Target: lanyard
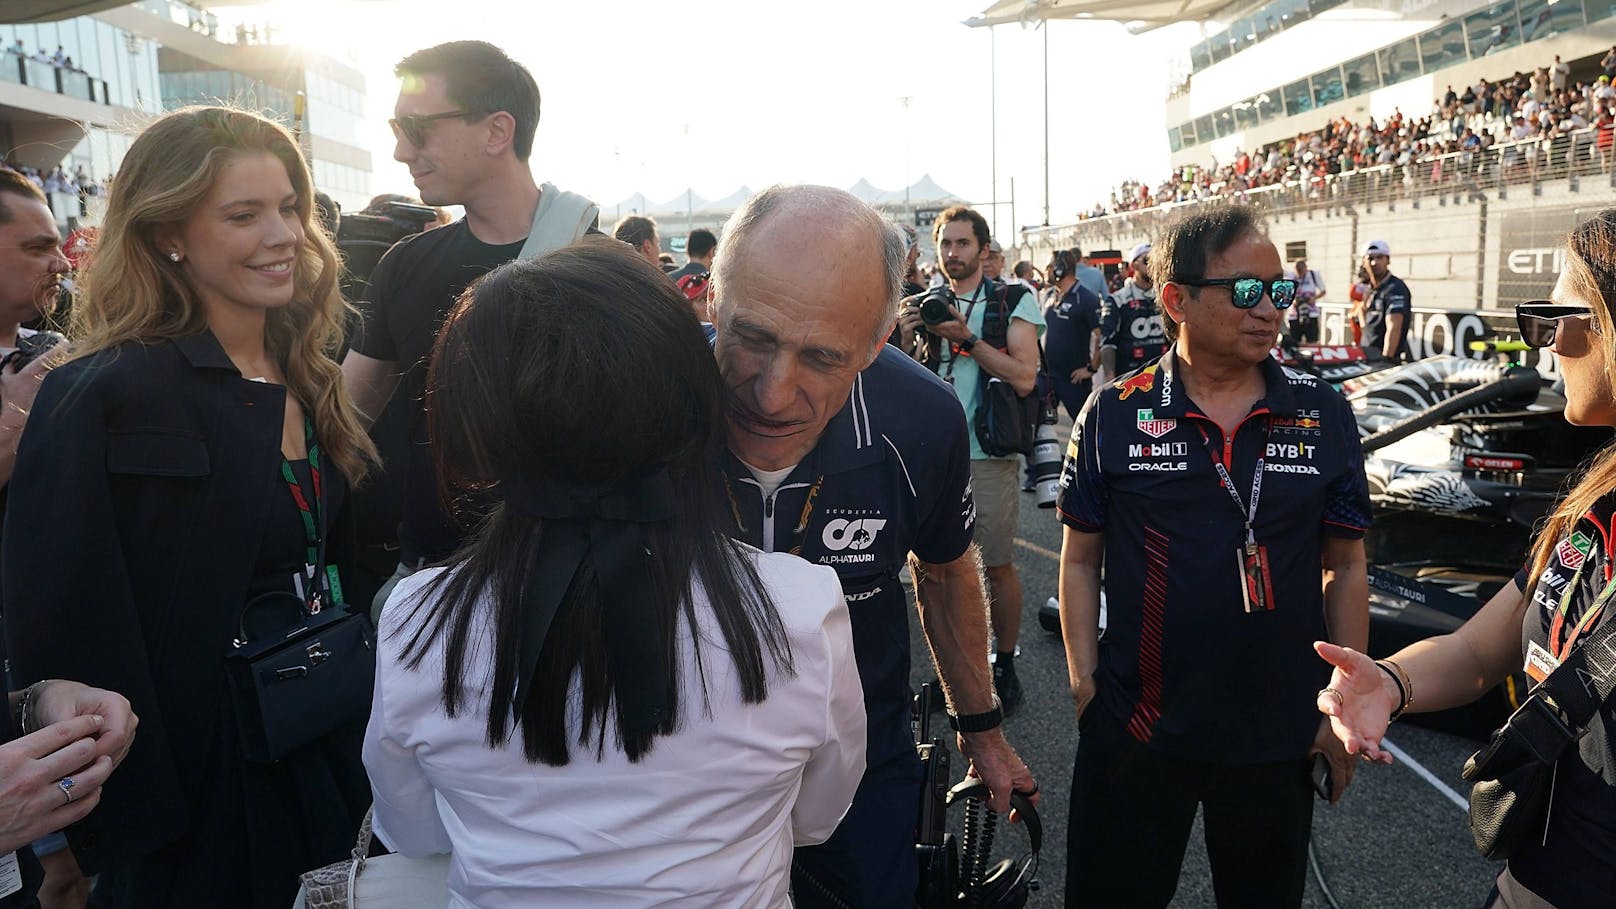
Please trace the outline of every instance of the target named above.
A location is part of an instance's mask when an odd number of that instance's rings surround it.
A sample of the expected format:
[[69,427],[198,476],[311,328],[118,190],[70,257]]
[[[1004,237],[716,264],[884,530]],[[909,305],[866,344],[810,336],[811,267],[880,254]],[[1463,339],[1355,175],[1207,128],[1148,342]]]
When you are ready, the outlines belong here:
[[[1249,507],[1242,500],[1228,471],[1218,456],[1207,447],[1207,451],[1223,486],[1244,518],[1245,536],[1245,549],[1248,555],[1255,555],[1257,548],[1254,532],[1254,524],[1260,498],[1264,468],[1265,456],[1260,455],[1256,461]],[[1197,427],[1202,434],[1205,447],[1210,445],[1210,438],[1204,428]]]
[[[952,384],[954,364],[962,356],[970,356],[956,344],[951,342],[949,346],[950,356],[945,365],[945,371],[941,374],[944,379]],[[973,294],[963,315],[967,325],[976,305],[979,300],[985,299],[985,287],[986,283],[985,278]]]
[[1558,659],[1564,659],[1580,635],[1592,625],[1612,597],[1616,595],[1616,578],[1609,581],[1597,596],[1594,603],[1575,624],[1567,638],[1562,642],[1558,640],[1565,632],[1565,622],[1569,613],[1571,601],[1579,590],[1583,572],[1593,560],[1591,553],[1577,569],[1567,586],[1551,624],[1549,641],[1551,653]]
[[312,488],[306,491],[283,452],[281,473],[300,515],[305,530],[306,552],[305,570],[294,577],[298,588],[297,593],[307,604],[310,614],[316,614],[323,608],[321,588],[330,594],[330,605],[339,606],[344,602],[336,565],[324,565],[324,509],[319,447],[311,418],[305,414],[304,421],[306,448]]

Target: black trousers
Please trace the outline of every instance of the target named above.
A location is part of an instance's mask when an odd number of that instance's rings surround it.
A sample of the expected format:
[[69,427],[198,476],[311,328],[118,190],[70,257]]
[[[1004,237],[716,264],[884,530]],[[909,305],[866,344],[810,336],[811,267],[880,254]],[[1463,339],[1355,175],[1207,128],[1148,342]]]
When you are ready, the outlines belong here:
[[1295,909],[1303,899],[1314,795],[1308,772],[1311,761],[1301,758],[1276,763],[1231,765],[1190,761],[1162,755],[1132,737],[1095,703],[1084,713],[1070,796],[1066,908],[1123,909],[1167,906],[1173,897],[1197,807],[1203,808],[1206,841],[1218,907]]

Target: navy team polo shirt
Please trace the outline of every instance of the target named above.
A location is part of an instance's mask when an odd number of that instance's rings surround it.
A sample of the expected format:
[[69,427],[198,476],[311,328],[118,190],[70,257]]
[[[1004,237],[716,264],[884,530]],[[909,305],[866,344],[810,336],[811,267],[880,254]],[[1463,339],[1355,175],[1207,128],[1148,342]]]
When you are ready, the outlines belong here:
[[894,758],[915,759],[910,722],[909,601],[898,574],[911,550],[923,562],[940,565],[960,558],[971,546],[975,517],[966,422],[958,397],[937,376],[896,349],[885,345],[873,364],[858,376],[846,405],[830,420],[818,444],[770,497],[732,453],[725,454],[724,473],[738,525],[736,537],[765,551],[792,552],[813,563],[832,566],[839,576],[850,613],[855,656],[864,689],[868,727],[867,766],[872,771]]
[[[1176,757],[1219,763],[1264,763],[1304,757],[1319,727],[1315,693],[1328,681],[1330,667],[1311,650],[1312,641],[1326,639],[1320,555],[1322,536],[1360,539],[1369,525],[1370,507],[1357,426],[1345,398],[1311,376],[1286,369],[1269,357],[1261,365],[1267,391],[1227,443],[1219,426],[1200,411],[1176,379],[1174,347],[1160,359],[1094,393],[1074,426],[1057,504],[1062,523],[1079,531],[1105,534],[1104,577],[1109,623],[1100,643],[1096,703],[1138,740]],[[1244,519],[1213,468],[1214,456],[1221,460],[1248,507],[1256,464],[1265,462],[1255,533],[1270,559],[1275,609],[1248,615],[1241,592]]]

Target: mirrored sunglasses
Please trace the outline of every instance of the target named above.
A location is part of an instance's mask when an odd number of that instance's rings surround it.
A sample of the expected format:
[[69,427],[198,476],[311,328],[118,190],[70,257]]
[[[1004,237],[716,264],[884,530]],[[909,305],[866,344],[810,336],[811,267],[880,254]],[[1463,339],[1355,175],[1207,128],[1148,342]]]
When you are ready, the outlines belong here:
[[1238,309],[1250,309],[1256,307],[1266,292],[1276,310],[1288,309],[1296,299],[1297,281],[1290,279],[1282,278],[1265,281],[1259,278],[1247,277],[1243,278],[1210,278],[1193,281],[1179,281],[1173,282],[1192,287],[1227,287],[1231,289],[1232,302]]

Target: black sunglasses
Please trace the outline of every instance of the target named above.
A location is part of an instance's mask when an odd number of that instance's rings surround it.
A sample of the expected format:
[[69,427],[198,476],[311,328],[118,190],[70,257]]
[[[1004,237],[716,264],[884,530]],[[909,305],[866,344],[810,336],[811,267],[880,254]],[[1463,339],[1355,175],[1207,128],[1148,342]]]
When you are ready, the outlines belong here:
[[426,125],[435,121],[454,118],[467,118],[487,116],[493,112],[477,110],[452,110],[433,114],[421,115],[410,115],[389,119],[388,123],[396,138],[403,138],[419,149],[426,141]]
[[1516,305],[1516,318],[1524,343],[1533,348],[1545,348],[1554,344],[1561,319],[1592,315],[1592,308],[1584,306],[1563,306],[1540,300]]
[[1257,306],[1265,292],[1277,310],[1287,309],[1296,300],[1297,282],[1291,279],[1281,278],[1267,281],[1257,278],[1242,278],[1210,278],[1191,281],[1187,280],[1172,282],[1191,287],[1230,287],[1233,305],[1240,309],[1250,309]]

